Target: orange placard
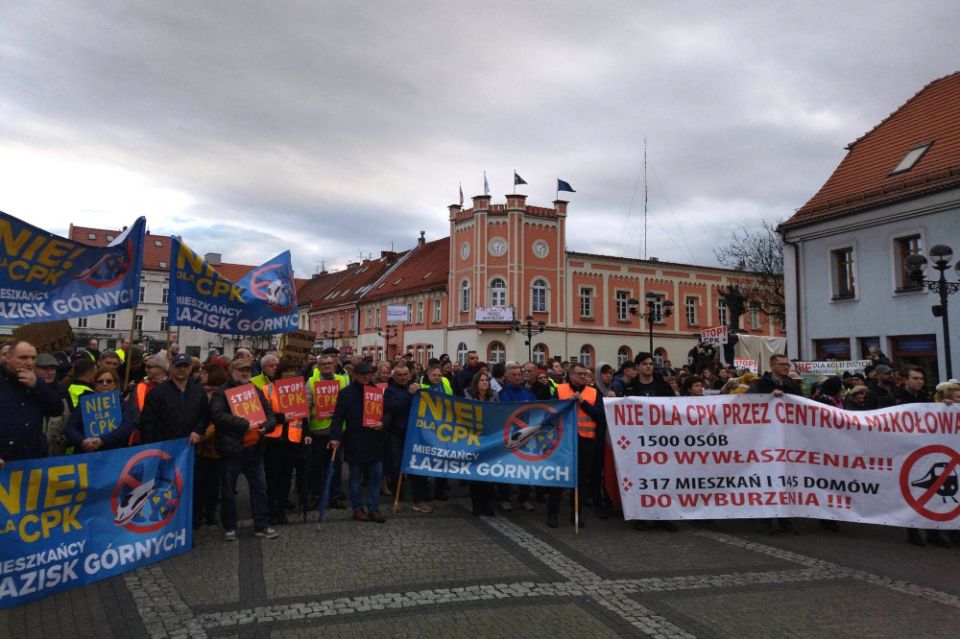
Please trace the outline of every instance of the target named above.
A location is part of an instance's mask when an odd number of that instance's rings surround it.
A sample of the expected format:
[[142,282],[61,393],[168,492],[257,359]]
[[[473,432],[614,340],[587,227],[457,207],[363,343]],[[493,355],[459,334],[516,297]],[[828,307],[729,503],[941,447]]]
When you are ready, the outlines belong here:
[[364,386],[363,416],[362,423],[364,427],[371,428],[377,424],[382,422],[384,411],[384,393],[382,389],[377,386]]
[[321,380],[313,381],[314,405],[314,419],[326,419],[332,417],[335,409],[338,394],[340,390],[340,384],[338,380]]
[[280,409],[289,420],[303,419],[309,417],[309,410],[305,382],[303,377],[280,378],[273,383],[277,392]]
[[237,387],[226,389],[225,394],[233,414],[238,417],[248,420],[252,429],[258,427],[266,421],[266,414],[257,393],[257,389],[251,382]]

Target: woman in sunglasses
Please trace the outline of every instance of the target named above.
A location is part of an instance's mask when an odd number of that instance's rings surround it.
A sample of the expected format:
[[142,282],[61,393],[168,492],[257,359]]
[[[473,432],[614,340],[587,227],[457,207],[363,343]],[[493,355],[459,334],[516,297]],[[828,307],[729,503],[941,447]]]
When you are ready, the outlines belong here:
[[119,393],[119,388],[121,381],[116,370],[111,368],[100,367],[97,371],[94,381],[94,390],[82,392],[78,405],[71,413],[67,424],[65,433],[68,440],[73,447],[75,452],[92,452],[115,448],[125,447],[135,426],[131,414],[129,402],[120,398],[122,420],[114,429],[93,437],[84,437],[83,411],[84,397],[93,393]]

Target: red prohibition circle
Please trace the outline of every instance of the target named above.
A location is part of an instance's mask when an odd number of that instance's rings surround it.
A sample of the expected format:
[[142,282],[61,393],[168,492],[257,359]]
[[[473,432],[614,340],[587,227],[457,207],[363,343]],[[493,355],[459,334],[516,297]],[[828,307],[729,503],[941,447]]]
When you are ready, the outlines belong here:
[[512,449],[511,452],[521,458],[528,461],[541,461],[546,459],[552,455],[559,446],[562,440],[563,434],[563,420],[556,409],[546,404],[528,404],[514,411],[506,420],[504,430],[504,446],[508,444],[512,426],[516,425],[521,428],[527,424],[520,417],[521,414],[537,409],[542,409],[550,413],[557,415],[557,437],[555,443],[546,453],[539,455],[531,455],[518,449]]
[[[945,445],[929,445],[915,451],[908,456],[901,469],[900,478],[900,487],[904,498],[908,505],[920,514],[930,520],[941,522],[949,521],[960,515],[960,505],[947,512],[941,513],[929,509],[925,506],[934,496],[950,474],[955,470],[960,462],[960,454],[955,450]],[[919,498],[915,498],[910,489],[910,473],[917,461],[927,455],[937,453],[946,455],[949,459],[946,467],[938,480],[931,485]]]
[[[150,449],[141,452],[130,459],[123,470],[111,497],[111,506],[115,512],[117,508],[117,498],[122,486],[135,488],[141,484],[130,475],[130,471],[140,462],[151,457],[158,457],[163,460],[169,460],[173,457],[165,451],[158,449]],[[133,532],[142,533],[154,532],[167,525],[178,509],[174,508],[163,520],[147,525],[140,525],[130,522],[124,523],[123,527]],[[183,494],[183,479],[178,466],[174,466],[177,491],[181,498]]]
[[[266,276],[277,269],[283,268],[281,264],[269,264],[260,267],[250,274],[250,291],[255,297],[266,301],[268,297],[266,290],[275,280]],[[283,306],[275,305],[270,306],[278,313],[286,312],[294,306],[291,305]],[[280,274],[275,274],[279,280],[288,281]]]

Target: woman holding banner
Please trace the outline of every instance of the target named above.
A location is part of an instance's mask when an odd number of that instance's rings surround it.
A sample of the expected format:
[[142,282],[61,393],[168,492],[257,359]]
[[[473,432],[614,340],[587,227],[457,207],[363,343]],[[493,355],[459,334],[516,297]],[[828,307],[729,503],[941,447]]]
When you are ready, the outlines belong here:
[[[474,516],[496,516],[493,505],[495,497],[494,484],[482,481],[470,481],[469,488],[472,504],[472,511]],[[477,401],[492,402],[498,401],[498,393],[491,388],[490,374],[483,370],[474,375],[469,387],[465,392],[466,397]]]
[[[77,406],[71,413],[65,431],[65,436],[75,452],[90,452],[125,447],[134,428],[134,423],[130,403],[121,399],[118,392],[121,381],[115,368],[101,367],[96,372],[94,380],[95,389],[89,389],[79,392]],[[122,421],[112,429],[97,435],[86,432],[83,416],[86,411],[84,407],[85,399],[94,394],[115,394],[113,398],[105,401],[119,401]]]

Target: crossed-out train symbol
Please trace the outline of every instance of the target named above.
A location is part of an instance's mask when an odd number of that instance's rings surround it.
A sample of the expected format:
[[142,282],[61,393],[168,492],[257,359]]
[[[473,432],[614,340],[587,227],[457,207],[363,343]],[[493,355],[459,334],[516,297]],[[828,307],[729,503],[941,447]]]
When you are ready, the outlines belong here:
[[[911,486],[925,489],[930,487],[941,478],[948,465],[948,462],[937,462],[932,465],[927,473],[921,478],[911,482]],[[958,503],[956,496],[960,487],[955,467],[946,478],[937,490],[937,494],[941,496],[943,502],[947,502],[947,498],[951,498],[954,503]]]

